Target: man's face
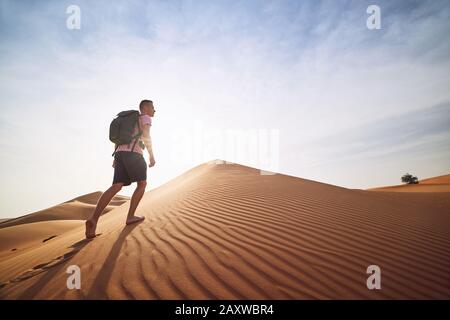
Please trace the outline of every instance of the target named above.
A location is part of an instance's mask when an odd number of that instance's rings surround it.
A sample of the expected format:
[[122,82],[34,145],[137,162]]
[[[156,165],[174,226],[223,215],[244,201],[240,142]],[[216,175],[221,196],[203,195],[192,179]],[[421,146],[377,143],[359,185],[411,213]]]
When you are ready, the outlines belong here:
[[154,109],[153,103],[150,103],[145,106],[145,113],[151,117],[153,117],[155,112],[155,107]]

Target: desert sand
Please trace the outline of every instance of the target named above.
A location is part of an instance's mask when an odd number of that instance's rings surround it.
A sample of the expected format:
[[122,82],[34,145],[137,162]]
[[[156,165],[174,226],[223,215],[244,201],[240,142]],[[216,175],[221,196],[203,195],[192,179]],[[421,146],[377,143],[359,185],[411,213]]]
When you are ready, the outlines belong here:
[[419,184],[406,184],[384,187],[369,189],[369,190],[376,191],[401,192],[450,192],[450,174],[421,180],[420,179]]
[[[85,220],[91,215],[100,196],[101,196],[102,192],[99,191],[90,193],[70,200],[50,208],[46,209],[20,217],[13,219],[7,219],[3,221],[0,221],[0,229],[21,224],[26,224],[43,221],[66,220]],[[107,213],[116,207],[128,201],[130,199],[124,196],[116,195],[104,211],[103,214]]]
[[[129,202],[123,197],[118,197],[101,219],[97,231],[100,235],[92,240],[84,240],[84,221],[101,193],[90,194],[24,217],[0,223],[0,299],[450,299],[450,212],[449,175],[423,181],[416,186],[396,187],[367,190],[348,189],[282,174],[260,175],[258,169],[235,164],[222,164],[212,161],[198,166],[160,187],[145,193],[136,213],[146,216],[144,223],[128,226],[124,225]],[[381,267],[381,290],[368,290],[366,269],[370,264]],[[66,268],[75,264],[81,268],[81,289],[68,290]]]

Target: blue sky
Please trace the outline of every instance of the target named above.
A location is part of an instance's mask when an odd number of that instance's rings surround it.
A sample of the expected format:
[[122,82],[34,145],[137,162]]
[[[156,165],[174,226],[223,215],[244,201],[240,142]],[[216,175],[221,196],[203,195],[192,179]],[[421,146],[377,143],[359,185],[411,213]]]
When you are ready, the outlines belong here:
[[[214,148],[221,134],[230,131],[238,134],[257,130],[276,131],[278,135],[276,171],[305,178],[352,188],[365,188],[399,183],[401,174],[410,172],[422,178],[450,173],[450,3],[446,1],[115,1],[0,1],[0,157],[2,178],[0,217],[12,217],[35,211],[86,193],[106,189],[112,181],[111,154],[113,146],[108,140],[109,121],[121,110],[135,108],[142,98],[153,99],[157,110],[152,129],[157,166],[149,170],[149,189],[156,187],[198,164],[216,157],[237,162],[232,156]],[[370,30],[366,28],[367,8],[371,4],[379,5],[381,12],[381,30]],[[68,30],[66,8],[73,3],[81,8],[81,30]],[[192,154],[192,142],[200,133],[202,154]],[[243,159],[242,164],[257,166],[261,164]],[[129,196],[134,189],[127,187],[121,192]]]

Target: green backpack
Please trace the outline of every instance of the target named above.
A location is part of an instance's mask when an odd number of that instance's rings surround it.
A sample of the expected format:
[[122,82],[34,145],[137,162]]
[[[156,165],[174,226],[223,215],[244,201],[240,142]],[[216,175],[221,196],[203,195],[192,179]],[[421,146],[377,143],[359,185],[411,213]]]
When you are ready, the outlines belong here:
[[[134,151],[135,144],[140,138],[142,134],[139,118],[141,112],[134,110],[126,110],[128,111],[123,111],[117,114],[117,117],[113,119],[110,125],[109,136],[110,141],[116,144],[116,146],[112,156],[114,156],[119,145],[126,144],[130,144],[134,139],[134,143],[131,151]],[[133,134],[136,123],[138,126],[138,132],[135,136]]]

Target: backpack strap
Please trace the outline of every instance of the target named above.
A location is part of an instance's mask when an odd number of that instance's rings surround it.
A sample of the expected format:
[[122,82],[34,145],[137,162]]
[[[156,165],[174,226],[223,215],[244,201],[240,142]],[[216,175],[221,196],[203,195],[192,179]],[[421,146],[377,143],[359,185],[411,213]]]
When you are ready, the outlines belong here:
[[130,150],[133,152],[137,141],[139,140],[142,134],[142,132],[140,124],[140,116],[141,116],[140,114],[137,120],[138,129],[138,133],[135,136],[135,138],[132,149]]

